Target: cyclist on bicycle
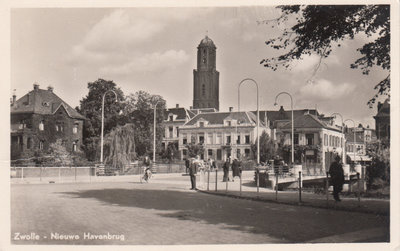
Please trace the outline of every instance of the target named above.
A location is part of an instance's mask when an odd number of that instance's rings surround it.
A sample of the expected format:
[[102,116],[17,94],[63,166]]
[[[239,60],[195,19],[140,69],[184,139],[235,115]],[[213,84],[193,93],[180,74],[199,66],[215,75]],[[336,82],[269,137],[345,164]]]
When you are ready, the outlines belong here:
[[144,173],[143,177],[146,182],[150,179],[151,175],[152,174],[150,168],[151,170],[150,166],[151,162],[148,156],[145,156],[144,160],[143,161],[143,166],[145,170]]

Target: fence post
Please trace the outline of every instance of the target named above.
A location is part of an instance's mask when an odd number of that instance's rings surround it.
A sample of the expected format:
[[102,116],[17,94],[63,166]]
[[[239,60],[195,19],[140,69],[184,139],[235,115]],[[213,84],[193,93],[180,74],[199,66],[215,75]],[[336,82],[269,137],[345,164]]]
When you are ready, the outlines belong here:
[[210,169],[208,169],[208,174],[207,187],[207,191],[209,191],[209,187],[210,175]]
[[217,191],[217,176],[218,170],[216,167],[215,174],[216,174],[215,177],[215,191]]
[[325,188],[326,196],[327,206],[329,202],[328,203],[329,199],[329,191],[328,193],[329,187],[329,176],[328,178],[329,173],[327,171],[326,174],[326,184]]
[[24,167],[22,167],[21,170],[21,180],[25,179],[23,178],[24,176]]
[[276,196],[276,200],[278,200],[278,177],[277,173],[275,173],[276,183],[275,184]]
[[357,190],[358,202],[358,207],[362,206],[360,204],[360,173],[357,172],[357,184],[358,192]]
[[301,203],[302,202],[301,197],[302,190],[301,183],[302,182],[301,179],[301,171],[299,171],[299,177],[298,181],[299,185],[299,203]]
[[259,170],[260,169],[256,168],[256,179],[257,183],[256,181],[257,185],[257,198],[259,194]]
[[242,176],[241,172],[239,176],[240,180],[240,197],[242,194]]
[[226,182],[226,194],[228,192],[228,188],[229,178]]

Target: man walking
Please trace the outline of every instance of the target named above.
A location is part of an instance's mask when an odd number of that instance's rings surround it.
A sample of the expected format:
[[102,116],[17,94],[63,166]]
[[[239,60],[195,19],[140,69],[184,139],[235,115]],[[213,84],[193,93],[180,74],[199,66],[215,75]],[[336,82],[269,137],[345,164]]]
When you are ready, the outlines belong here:
[[199,160],[198,161],[198,156],[196,156],[196,159],[192,159],[190,163],[189,172],[191,183],[191,190],[197,190],[196,185],[196,180],[197,168]]
[[344,180],[344,173],[341,162],[341,158],[338,154],[335,158],[335,160],[330,166],[329,172],[330,176],[331,183],[333,186],[333,196],[336,202],[337,201],[341,201],[339,197],[339,193],[342,191]]

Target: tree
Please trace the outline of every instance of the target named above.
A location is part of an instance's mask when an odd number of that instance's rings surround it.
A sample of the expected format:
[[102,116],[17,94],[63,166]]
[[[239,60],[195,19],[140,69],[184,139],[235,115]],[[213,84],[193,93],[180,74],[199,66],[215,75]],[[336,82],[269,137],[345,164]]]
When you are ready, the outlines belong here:
[[50,144],[48,152],[44,159],[44,163],[41,163],[50,166],[71,166],[73,163],[73,159],[72,155],[68,152],[63,144],[61,139],[57,139],[55,142]]
[[380,95],[386,95],[390,97],[390,5],[293,5],[291,6],[277,6],[282,11],[282,15],[275,20],[265,21],[268,23],[275,22],[279,25],[283,23],[289,23],[293,17],[297,22],[289,28],[285,28],[280,36],[266,41],[266,44],[277,50],[285,50],[284,54],[274,57],[264,59],[259,63],[276,71],[278,67],[288,68],[293,61],[301,59],[305,55],[311,55],[313,52],[320,56],[320,60],[313,74],[314,76],[323,58],[327,58],[330,54],[334,45],[340,46],[340,41],[347,39],[353,39],[357,33],[364,33],[369,37],[373,36],[374,40],[365,44],[357,50],[363,55],[349,66],[355,69],[360,68],[363,74],[369,74],[371,68],[375,65],[383,69],[388,71],[388,75],[375,86],[378,93],[367,102],[371,108]]
[[119,122],[121,117],[119,113],[123,110],[125,97],[121,89],[112,81],[101,79],[96,80],[96,81],[88,83],[88,87],[89,91],[87,96],[80,101],[80,106],[75,109],[87,118],[84,124],[83,131],[83,136],[84,140],[83,145],[84,150],[88,159],[92,161],[98,159],[100,137],[101,131],[101,121],[102,113],[101,109],[102,105],[102,97],[107,91],[112,90],[116,92],[118,102],[115,102],[115,97],[112,93],[108,93],[105,97],[104,112],[104,135],[111,131]]
[[366,168],[367,184],[368,188],[373,189],[378,188],[382,188],[390,183],[390,144],[386,144],[379,141],[375,142],[367,143],[367,155],[372,158],[371,164]]
[[[260,162],[264,162],[264,163],[271,159],[273,159],[276,154],[276,152],[277,150],[274,142],[265,131],[263,131],[260,137]],[[257,139],[255,144],[252,144],[251,148],[255,157],[257,154]]]
[[176,159],[180,157],[180,153],[178,147],[178,142],[172,142],[168,143],[167,147],[163,152],[162,154],[163,158],[167,159],[171,161],[171,160]]
[[188,151],[188,156],[191,157],[195,157],[204,153],[204,146],[202,144],[190,143],[186,145],[186,147]]
[[161,142],[163,137],[164,127],[163,123],[164,119],[164,113],[166,102],[160,95],[152,95],[144,91],[139,91],[135,93],[127,96],[123,113],[123,118],[121,119],[121,123],[132,123],[135,130],[135,139],[136,151],[139,156],[142,156],[146,154],[151,155],[153,151],[153,143],[154,111],[154,107],[157,103],[156,112],[156,151],[161,148]]
[[105,163],[112,165],[113,168],[118,169],[124,171],[124,167],[130,163],[136,156],[135,141],[134,131],[135,131],[134,125],[130,124],[127,124],[123,126],[118,126],[113,129],[105,138],[105,143],[104,147],[105,153]]

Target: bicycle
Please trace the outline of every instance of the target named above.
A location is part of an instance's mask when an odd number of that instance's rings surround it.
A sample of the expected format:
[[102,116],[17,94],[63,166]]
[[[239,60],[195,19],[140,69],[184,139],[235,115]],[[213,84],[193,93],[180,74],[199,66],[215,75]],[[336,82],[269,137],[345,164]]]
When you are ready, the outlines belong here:
[[152,176],[152,173],[149,167],[146,167],[144,171],[144,173],[142,177],[141,176],[141,181],[144,180],[147,182],[149,181]]

